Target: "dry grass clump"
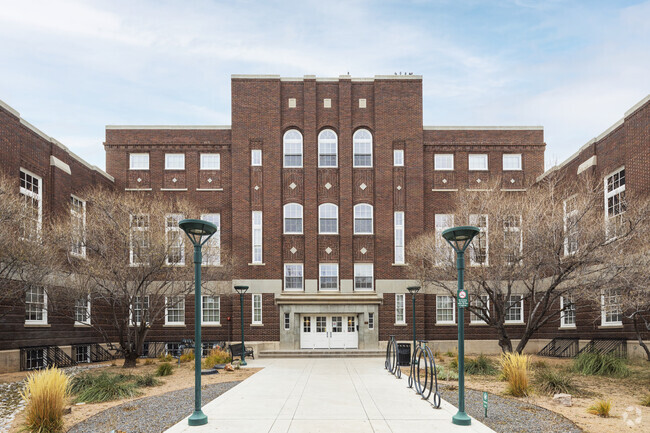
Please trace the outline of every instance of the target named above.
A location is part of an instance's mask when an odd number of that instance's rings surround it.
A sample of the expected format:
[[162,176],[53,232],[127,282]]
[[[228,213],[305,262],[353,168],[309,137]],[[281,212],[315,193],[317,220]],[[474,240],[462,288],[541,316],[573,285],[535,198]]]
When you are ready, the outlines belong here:
[[561,371],[557,371],[550,368],[545,368],[537,371],[535,375],[535,381],[538,389],[542,392],[551,395],[559,393],[563,393],[574,394],[578,392],[578,388],[574,383],[573,378],[571,375]]
[[601,417],[609,417],[612,406],[612,402],[609,400],[597,400],[596,402],[587,408],[587,412],[591,414],[597,415]]
[[154,375],[160,377],[168,376],[173,374],[173,367],[170,363],[166,362],[159,364]]
[[68,386],[69,378],[60,370],[56,368],[52,368],[33,373],[29,375],[24,389],[22,395],[27,403],[25,415],[25,430],[30,432],[45,433],[53,433],[63,431],[63,412],[65,403],[68,396]]
[[650,393],[648,393],[642,398],[640,404],[647,407],[650,407]]
[[183,363],[193,361],[195,358],[194,351],[192,350],[188,350],[180,356],[180,362]]
[[228,363],[232,361],[232,358],[229,352],[217,347],[212,349],[208,354],[208,356],[204,358],[203,363],[203,369],[212,369],[215,365]]
[[500,364],[502,372],[502,376],[508,383],[506,390],[507,393],[513,396],[518,397],[526,396],[528,394],[529,386],[529,375],[530,357],[525,355],[514,352],[515,353],[506,353],[501,356],[500,360]]

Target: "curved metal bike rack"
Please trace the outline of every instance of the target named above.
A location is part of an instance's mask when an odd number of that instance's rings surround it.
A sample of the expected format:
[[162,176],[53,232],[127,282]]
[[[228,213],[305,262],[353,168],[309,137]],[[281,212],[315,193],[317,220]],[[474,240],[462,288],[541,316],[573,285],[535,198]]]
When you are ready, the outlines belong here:
[[390,336],[387,346],[386,351],[385,369],[387,369],[391,374],[395,375],[398,379],[401,378],[401,368],[399,368],[398,355],[398,348],[397,343],[394,336]]
[[[421,395],[423,399],[428,400],[433,392],[433,404],[436,408],[440,408],[441,400],[441,396],[438,390],[437,371],[435,360],[430,348],[426,344],[426,340],[419,340],[415,349],[412,355],[410,372],[408,382],[409,389],[414,387],[417,394]],[[424,383],[422,383],[422,377],[421,372],[424,368]]]

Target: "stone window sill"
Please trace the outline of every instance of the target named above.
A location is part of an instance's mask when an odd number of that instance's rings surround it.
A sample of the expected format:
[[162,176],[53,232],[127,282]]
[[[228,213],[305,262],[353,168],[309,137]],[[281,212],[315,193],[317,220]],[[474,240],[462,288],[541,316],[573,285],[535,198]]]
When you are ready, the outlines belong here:
[[25,324],[24,327],[27,328],[48,328],[52,326],[49,324]]

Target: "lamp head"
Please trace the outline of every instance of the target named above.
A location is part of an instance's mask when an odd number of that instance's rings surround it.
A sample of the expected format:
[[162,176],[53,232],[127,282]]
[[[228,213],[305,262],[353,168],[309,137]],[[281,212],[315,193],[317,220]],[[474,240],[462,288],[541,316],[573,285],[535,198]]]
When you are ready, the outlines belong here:
[[479,228],[472,226],[462,226],[458,227],[454,227],[443,231],[442,236],[452,247],[457,252],[464,252],[471,242],[474,237],[480,232]]
[[185,219],[179,222],[179,226],[187,235],[195,246],[197,245],[201,245],[211,237],[217,230],[217,226],[210,222],[197,219]]
[[407,289],[413,296],[418,293],[421,287],[419,286],[411,286],[407,288]]
[[235,285],[237,286],[234,286],[235,291],[236,291],[241,295],[245,293],[249,288],[249,286],[239,285]]

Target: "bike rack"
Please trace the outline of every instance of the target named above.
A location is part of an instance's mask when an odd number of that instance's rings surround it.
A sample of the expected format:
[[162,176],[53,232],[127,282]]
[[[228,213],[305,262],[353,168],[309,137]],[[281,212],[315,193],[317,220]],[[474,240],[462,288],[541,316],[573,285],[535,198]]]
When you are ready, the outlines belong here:
[[399,379],[401,378],[401,368],[399,367],[398,350],[397,343],[395,337],[391,335],[388,342],[386,350],[386,354],[385,367],[390,373],[394,375]]
[[[437,374],[437,368],[435,363],[435,359],[430,349],[427,345],[425,340],[419,340],[413,352],[411,362],[410,372],[408,382],[408,388],[414,388],[417,394],[421,395],[423,399],[428,400],[433,392],[433,404],[436,408],[440,408],[441,402],[441,395],[438,389]],[[422,362],[424,362],[424,384],[422,384],[421,369],[422,371]]]

